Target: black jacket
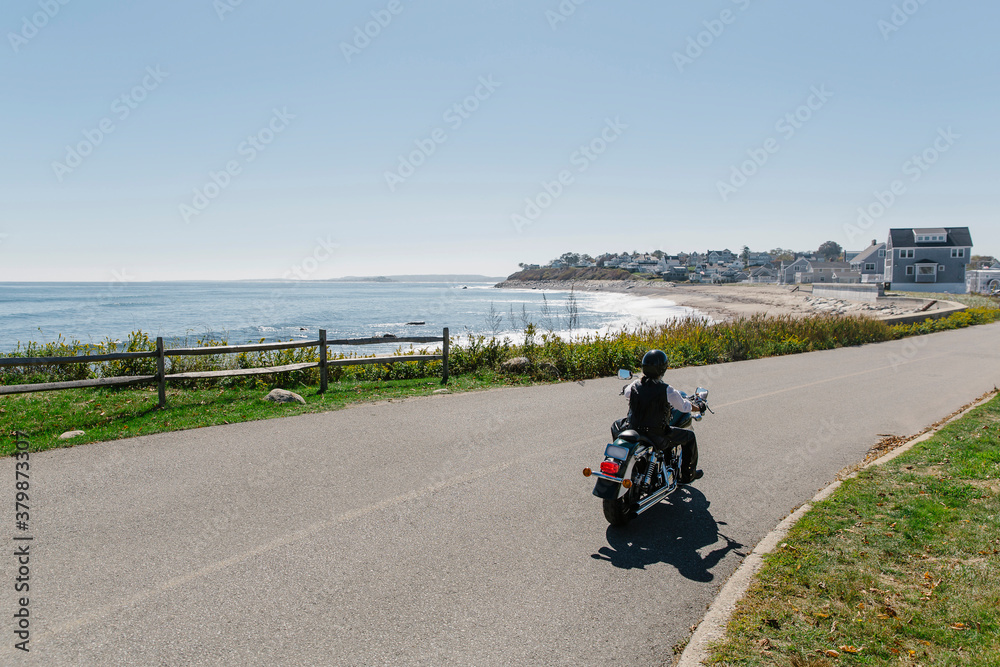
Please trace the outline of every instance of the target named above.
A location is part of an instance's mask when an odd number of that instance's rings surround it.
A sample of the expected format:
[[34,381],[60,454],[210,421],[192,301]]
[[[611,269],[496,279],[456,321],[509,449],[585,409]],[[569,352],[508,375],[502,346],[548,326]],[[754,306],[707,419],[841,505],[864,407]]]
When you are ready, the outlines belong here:
[[629,397],[629,408],[628,421],[631,428],[648,437],[662,437],[669,433],[670,407],[667,396],[668,385],[662,382],[650,381],[644,381],[637,384],[633,389]]

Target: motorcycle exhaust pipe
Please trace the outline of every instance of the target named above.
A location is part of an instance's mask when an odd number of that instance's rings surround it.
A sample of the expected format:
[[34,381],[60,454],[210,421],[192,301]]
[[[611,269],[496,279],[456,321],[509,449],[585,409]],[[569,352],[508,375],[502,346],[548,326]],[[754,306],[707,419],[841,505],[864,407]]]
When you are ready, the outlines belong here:
[[636,515],[640,515],[657,504],[668,494],[676,488],[676,484],[668,487],[665,486],[644,500],[640,501],[636,510]]

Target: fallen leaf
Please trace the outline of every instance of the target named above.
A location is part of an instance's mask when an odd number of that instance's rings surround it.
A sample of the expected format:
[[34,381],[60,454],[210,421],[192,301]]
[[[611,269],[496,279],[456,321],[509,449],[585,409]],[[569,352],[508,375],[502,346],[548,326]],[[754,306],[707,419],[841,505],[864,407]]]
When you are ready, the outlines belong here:
[[829,650],[824,651],[824,655],[828,657],[836,658],[840,656],[840,654],[838,651],[831,649],[827,649]]
[[863,649],[863,647],[859,648],[855,647],[852,645],[844,645],[839,647],[841,651],[843,651],[847,653],[854,654],[860,653]]
[[968,629],[968,626],[961,622],[957,622],[949,626],[951,629],[956,630],[963,630]]

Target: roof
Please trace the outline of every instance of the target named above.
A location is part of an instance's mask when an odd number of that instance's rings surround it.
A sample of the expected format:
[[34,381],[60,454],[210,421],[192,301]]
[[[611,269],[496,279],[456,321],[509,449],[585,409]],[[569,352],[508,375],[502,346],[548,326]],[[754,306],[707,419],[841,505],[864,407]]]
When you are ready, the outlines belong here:
[[[924,247],[969,247],[973,245],[970,232],[968,227],[961,227],[957,228],[937,229],[918,229],[910,228],[889,230],[889,239],[893,248]],[[947,233],[947,242],[924,242],[917,244],[914,239],[914,233],[929,234],[936,233]]]
[[819,269],[819,270],[834,269],[838,270],[849,269],[851,268],[851,264],[847,262],[835,261],[826,261],[820,262],[809,262],[814,270]]
[[885,248],[885,243],[879,243],[881,244],[874,245],[862,251],[852,259],[852,263],[861,263],[873,258],[877,258],[877,251]]

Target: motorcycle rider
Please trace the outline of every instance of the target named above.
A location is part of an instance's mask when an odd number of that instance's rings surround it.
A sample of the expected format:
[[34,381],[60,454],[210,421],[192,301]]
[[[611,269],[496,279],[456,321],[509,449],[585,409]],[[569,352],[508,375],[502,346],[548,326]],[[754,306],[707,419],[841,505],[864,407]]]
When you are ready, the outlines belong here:
[[679,482],[686,485],[703,476],[703,471],[697,470],[698,454],[696,436],[692,430],[673,428],[669,425],[671,407],[682,412],[705,411],[705,405],[696,399],[689,401],[662,379],[668,365],[668,359],[663,351],[656,349],[647,352],[641,361],[643,377],[629,385],[624,391],[629,407],[627,421],[629,426],[650,439],[662,450],[678,445],[682,447],[683,468]]

